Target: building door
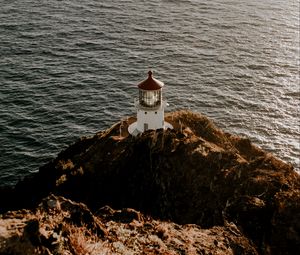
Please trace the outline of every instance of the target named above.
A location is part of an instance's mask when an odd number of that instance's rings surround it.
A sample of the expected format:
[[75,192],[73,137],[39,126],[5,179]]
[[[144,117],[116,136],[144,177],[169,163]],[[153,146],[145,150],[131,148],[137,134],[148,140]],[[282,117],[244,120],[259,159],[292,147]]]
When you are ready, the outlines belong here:
[[144,131],[148,130],[148,123],[144,123]]

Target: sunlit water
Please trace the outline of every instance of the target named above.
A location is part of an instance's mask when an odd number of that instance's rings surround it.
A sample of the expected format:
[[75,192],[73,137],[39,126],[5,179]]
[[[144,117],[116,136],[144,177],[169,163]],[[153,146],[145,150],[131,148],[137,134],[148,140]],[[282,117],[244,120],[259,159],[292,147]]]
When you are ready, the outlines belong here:
[[248,137],[256,144],[298,167],[300,151],[299,109],[300,101],[299,74],[299,1],[295,0],[225,0],[193,0],[189,1],[181,0],[126,1],[74,0],[65,1],[49,0],[36,1],[32,0],[14,1],[2,0],[0,12],[0,144],[0,185],[12,184],[56,156],[59,152],[80,137],[105,129],[118,120],[134,114],[133,100],[137,94],[136,84],[147,77],[147,72],[151,67],[155,76],[166,84],[164,94],[170,105],[168,111],[186,108],[206,114],[220,127],[229,132]]

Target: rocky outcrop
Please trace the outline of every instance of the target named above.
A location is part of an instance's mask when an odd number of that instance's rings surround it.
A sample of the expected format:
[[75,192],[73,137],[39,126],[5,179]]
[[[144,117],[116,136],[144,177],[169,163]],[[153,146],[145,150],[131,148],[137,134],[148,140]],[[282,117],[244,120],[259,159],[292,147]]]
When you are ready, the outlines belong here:
[[223,226],[217,226],[210,229],[202,229],[196,225],[186,225],[182,226],[174,223],[155,220],[131,209],[114,210],[107,206],[100,209],[94,217],[84,204],[76,203],[66,199],[52,195],[44,199],[34,212],[28,210],[16,211],[4,214],[0,220],[0,228],[4,230],[0,232],[0,254],[85,254],[171,254],[254,254],[258,254],[249,240],[245,238],[234,224],[227,224]]
[[300,178],[291,165],[283,162],[252,144],[247,138],[242,138],[223,132],[214,126],[212,122],[202,115],[186,111],[180,111],[167,115],[166,120],[174,125],[174,130],[166,130],[148,131],[137,137],[128,136],[127,127],[134,119],[130,118],[92,137],[83,138],[58,155],[56,159],[41,168],[38,174],[32,176],[19,183],[14,190],[4,192],[15,199],[3,200],[3,210],[33,207],[51,192],[85,204],[94,212],[107,204],[115,209],[133,208],[158,220],[169,221],[182,225],[183,230],[185,224],[196,224],[199,228],[209,230],[226,228],[230,222],[238,228],[240,232],[254,244],[257,251],[262,254],[291,254],[300,249]]

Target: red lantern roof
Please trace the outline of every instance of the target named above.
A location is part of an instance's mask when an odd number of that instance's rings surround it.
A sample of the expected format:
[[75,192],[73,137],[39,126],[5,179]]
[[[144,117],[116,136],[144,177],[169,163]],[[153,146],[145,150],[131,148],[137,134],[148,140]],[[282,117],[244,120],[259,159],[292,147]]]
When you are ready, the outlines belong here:
[[144,90],[157,90],[161,89],[164,85],[164,83],[154,78],[153,79],[152,73],[153,75],[152,71],[149,71],[148,74],[148,78],[140,83],[138,84],[138,88]]

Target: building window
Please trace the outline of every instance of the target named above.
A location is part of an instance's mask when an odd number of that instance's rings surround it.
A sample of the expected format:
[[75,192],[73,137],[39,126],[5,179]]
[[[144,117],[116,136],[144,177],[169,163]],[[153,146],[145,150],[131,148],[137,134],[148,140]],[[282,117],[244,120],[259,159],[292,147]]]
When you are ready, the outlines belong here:
[[145,116],[147,113],[148,112],[145,112]]
[[157,112],[154,113],[157,114]]
[[153,91],[148,91],[140,90],[139,93],[139,103],[143,106],[153,108],[158,106],[161,105],[162,97],[161,93],[161,89]]

